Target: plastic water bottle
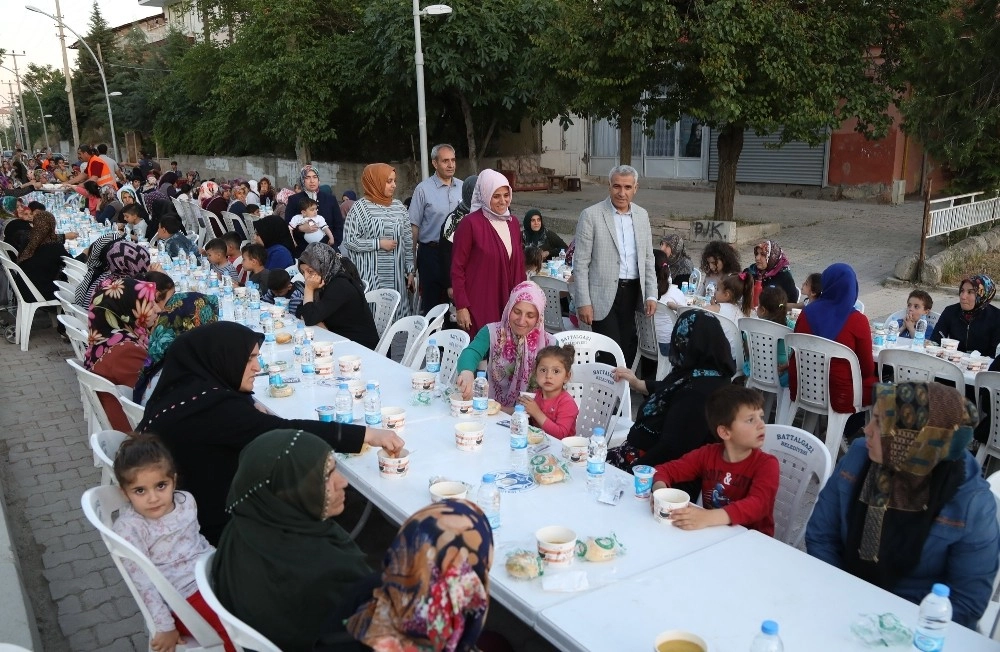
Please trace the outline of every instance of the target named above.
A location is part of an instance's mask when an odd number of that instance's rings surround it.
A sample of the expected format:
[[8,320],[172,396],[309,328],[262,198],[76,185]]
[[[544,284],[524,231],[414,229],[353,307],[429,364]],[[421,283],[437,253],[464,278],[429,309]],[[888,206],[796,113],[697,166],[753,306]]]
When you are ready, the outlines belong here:
[[888,349],[896,346],[898,335],[900,328],[900,322],[897,320],[890,320],[885,323],[886,331],[885,342]]
[[233,288],[229,277],[227,276],[223,285],[222,291],[221,312],[221,319],[230,320],[234,319],[235,298]]
[[927,321],[925,318],[921,317],[914,326],[914,335],[912,345],[912,350],[923,351],[926,337],[927,325]]
[[501,498],[499,489],[496,483],[496,476],[492,473],[488,473],[483,476],[481,485],[478,490],[476,502],[483,511],[492,529],[495,530],[501,527]]
[[380,393],[373,382],[368,382],[366,386],[366,391],[364,401],[364,418],[367,426],[376,427],[381,427],[382,423],[381,400]]
[[[311,346],[302,348],[299,357],[301,381],[303,386],[307,388],[314,386],[315,376],[315,365],[314,367],[315,355],[313,350]],[[353,413],[353,405],[352,407],[352,415]]]
[[528,415],[525,410],[524,406],[520,404],[516,406],[511,418],[510,435],[510,452],[511,465],[515,471],[526,471],[528,466],[527,447],[528,443],[527,439],[528,431]]
[[604,484],[607,450],[607,442],[604,429],[600,427],[595,427],[589,442],[587,462],[586,466],[588,491],[595,494],[599,494]]
[[425,355],[425,371],[437,375],[440,371],[441,362],[440,361],[440,351],[437,346],[434,338],[429,340]]
[[950,589],[946,584],[934,583],[931,592],[920,603],[917,625],[915,629],[912,649],[922,652],[935,652],[944,649],[944,644],[947,628],[952,618],[952,606],[949,599]]
[[686,296],[689,294],[689,282],[685,281],[681,283],[680,289],[682,293]]
[[208,283],[208,290],[207,294],[210,296],[219,296],[220,291],[219,286],[219,280],[214,274],[210,276]]
[[474,382],[472,403],[473,415],[478,420],[484,420],[488,410],[489,392],[488,382],[485,371],[477,371],[477,377]]
[[749,652],[783,652],[783,644],[778,634],[779,626],[774,620],[766,620],[762,623],[760,633],[756,635]]
[[334,400],[335,410],[335,421],[341,423],[353,423],[353,397],[349,388],[348,383],[344,382],[340,384]]
[[696,267],[692,269],[688,280],[689,284],[689,287],[694,288],[695,292],[700,283],[701,279],[701,271]]
[[304,323],[300,318],[296,323],[296,327],[293,336],[293,355],[296,360],[301,360],[305,345],[305,330]]
[[248,301],[247,308],[248,309],[247,320],[248,324],[255,325],[259,323],[260,307],[260,293],[256,285],[252,282],[248,282],[247,301]]
[[713,299],[716,292],[716,283],[713,281],[709,281],[705,287],[705,297],[706,301],[711,302]]

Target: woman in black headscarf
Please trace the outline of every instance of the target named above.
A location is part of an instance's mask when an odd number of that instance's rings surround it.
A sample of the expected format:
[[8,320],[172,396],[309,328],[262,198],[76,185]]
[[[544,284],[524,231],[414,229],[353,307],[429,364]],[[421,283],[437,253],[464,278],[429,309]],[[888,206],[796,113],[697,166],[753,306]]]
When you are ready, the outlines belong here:
[[[626,444],[608,451],[608,462],[626,471],[638,464],[653,466],[676,459],[714,439],[705,415],[705,401],[715,390],[730,383],[735,370],[729,343],[718,319],[711,312],[695,309],[686,312],[678,319],[672,331],[670,356],[671,372],[661,381],[641,381],[627,368],[615,369],[615,380],[626,379],[632,389],[649,396],[640,408],[637,418],[628,435]],[[698,491],[695,485],[693,496]]]
[[178,214],[171,200],[164,197],[153,199],[151,206],[150,217],[146,224],[146,231],[145,236],[147,240],[151,241],[156,234],[161,220],[165,217],[170,216],[178,218],[181,222],[181,232],[186,235],[187,233],[183,225],[183,221]]
[[199,520],[203,533],[211,543],[216,544],[227,519],[224,509],[225,497],[237,468],[239,454],[247,444],[263,433],[277,429],[300,429],[317,435],[339,452],[359,452],[364,442],[394,451],[402,448],[403,442],[390,431],[311,420],[284,419],[257,409],[252,397],[254,378],[259,371],[258,356],[263,335],[231,322],[218,322],[201,326],[179,336],[166,353],[160,379],[146,406],[145,417],[138,429],[159,435],[176,460],[182,488],[193,493],[199,506]]
[[264,246],[267,251],[267,258],[265,262],[265,269],[285,269],[295,263],[293,252],[297,249],[287,225],[283,218],[272,215],[258,220],[254,222],[255,236],[255,241]]
[[1000,346],[1000,309],[991,304],[996,292],[995,284],[989,276],[980,273],[961,280],[959,291],[959,302],[946,307],[939,318],[933,332],[928,339],[937,342],[942,338],[958,339],[958,350],[965,352],[977,350],[983,355],[990,357],[997,357],[997,351]]
[[305,279],[304,298],[297,314],[308,326],[319,325],[373,350],[377,347],[379,339],[378,333],[364,293],[364,289],[354,265],[328,245],[321,243],[313,243],[308,245],[299,260],[299,267]]
[[567,245],[557,233],[545,228],[541,212],[537,209],[528,209],[523,219],[523,229],[522,234],[524,248],[534,247],[540,249],[542,253],[543,261],[558,255],[560,251],[566,249]]

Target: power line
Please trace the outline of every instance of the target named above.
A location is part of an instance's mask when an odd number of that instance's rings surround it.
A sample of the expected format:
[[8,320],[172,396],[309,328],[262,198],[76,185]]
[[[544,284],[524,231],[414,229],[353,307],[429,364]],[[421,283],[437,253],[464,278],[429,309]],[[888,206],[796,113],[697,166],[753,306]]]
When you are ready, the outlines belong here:
[[123,64],[105,63],[106,66],[118,67],[132,69],[141,70],[158,71],[169,72],[173,72],[173,69],[152,68],[135,66],[131,66]]

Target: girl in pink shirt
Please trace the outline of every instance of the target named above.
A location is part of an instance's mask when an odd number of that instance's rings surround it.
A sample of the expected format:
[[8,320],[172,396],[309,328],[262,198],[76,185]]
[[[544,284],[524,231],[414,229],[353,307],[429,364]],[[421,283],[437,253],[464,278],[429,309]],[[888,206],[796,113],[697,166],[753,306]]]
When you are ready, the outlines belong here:
[[533,398],[522,394],[518,401],[523,405],[531,420],[531,424],[541,428],[546,433],[558,439],[576,435],[576,423],[579,409],[573,397],[564,389],[571,376],[571,370],[576,351],[572,345],[544,347],[537,355],[534,373],[535,381],[539,388]]

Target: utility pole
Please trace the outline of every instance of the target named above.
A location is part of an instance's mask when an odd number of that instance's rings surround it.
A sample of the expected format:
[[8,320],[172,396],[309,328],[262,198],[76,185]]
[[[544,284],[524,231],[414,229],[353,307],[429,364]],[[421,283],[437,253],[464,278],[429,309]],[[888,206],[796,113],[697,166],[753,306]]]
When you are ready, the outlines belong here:
[[33,149],[28,130],[28,124],[25,111],[23,97],[17,63],[17,57],[21,57],[26,56],[25,51],[19,54],[11,52],[9,56],[13,59],[15,72],[15,76],[18,92],[19,104],[21,113],[21,117],[25,133],[26,144],[25,148],[30,154]]
[[10,104],[9,113],[13,121],[15,132],[15,142],[18,147],[24,147],[23,142],[23,135],[20,127],[17,114],[14,103],[14,95],[12,86],[12,82],[8,81],[8,87],[10,99]]
[[55,0],[56,13],[59,39],[60,40],[64,70],[64,74],[66,81],[65,89],[68,97],[68,105],[72,129],[74,154],[80,145],[80,139],[76,113],[75,108],[74,96],[63,27],[59,0]]

